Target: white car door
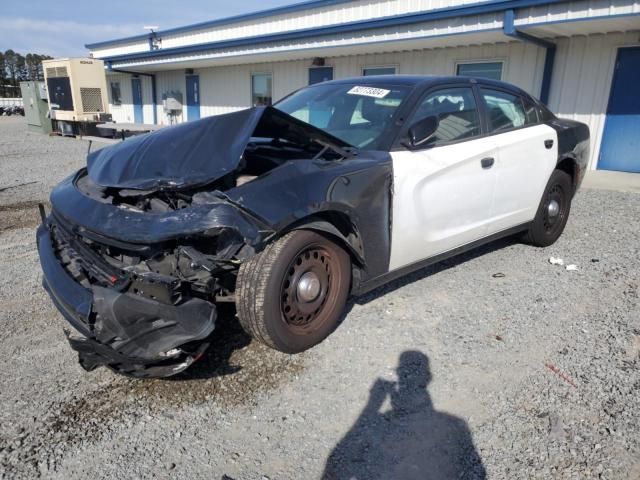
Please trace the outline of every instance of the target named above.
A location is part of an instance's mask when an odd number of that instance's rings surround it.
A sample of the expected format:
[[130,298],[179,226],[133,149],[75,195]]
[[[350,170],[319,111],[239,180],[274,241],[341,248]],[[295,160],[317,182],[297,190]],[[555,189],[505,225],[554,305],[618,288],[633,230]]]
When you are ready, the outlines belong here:
[[418,151],[407,150],[392,152],[394,176],[392,211],[392,227],[390,271],[445,252],[487,236],[496,181],[496,175],[493,166],[497,152],[494,137],[479,138],[481,131],[479,114],[472,89],[468,87],[452,87],[435,91],[426,95],[408,125],[431,115],[438,115],[439,126],[426,148]]
[[489,233],[495,233],[533,220],[548,180],[557,163],[557,132],[547,125],[539,123],[535,106],[528,99],[500,90],[485,87],[481,87],[479,91],[485,103],[490,127],[498,149],[495,170],[497,181],[492,212],[492,220]]

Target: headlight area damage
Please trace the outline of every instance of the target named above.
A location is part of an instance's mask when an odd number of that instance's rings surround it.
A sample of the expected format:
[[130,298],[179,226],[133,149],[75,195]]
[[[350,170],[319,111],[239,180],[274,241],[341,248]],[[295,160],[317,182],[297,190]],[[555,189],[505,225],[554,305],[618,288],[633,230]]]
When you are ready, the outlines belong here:
[[52,213],[44,219],[36,234],[43,274],[43,284],[56,306],[77,332],[67,333],[70,344],[78,352],[81,365],[88,371],[104,365],[124,374],[139,377],[160,377],[176,374],[191,365],[205,350],[216,321],[216,303],[233,301],[238,266],[262,248],[276,232],[269,224],[242,204],[240,193],[233,199],[226,192],[241,192],[242,186],[293,160],[337,160],[349,155],[343,142],[271,108],[255,108],[232,114],[209,118],[135,138],[90,154],[86,168],[59,184],[51,194]]
[[[201,235],[142,246],[98,237],[69,224],[53,212],[38,230],[38,247],[44,274],[43,283],[57,307],[81,335],[68,334],[69,343],[78,352],[81,365],[89,371],[101,366],[107,366],[121,373],[139,377],[172,375],[185,369],[202,354],[209,344],[205,341],[214,330],[216,318],[215,302],[232,300],[236,269],[241,260],[255,251],[249,244],[258,244],[267,231],[259,232],[242,219],[242,213],[227,204],[220,204],[209,212],[209,220],[217,225]],[[230,216],[238,216],[238,222],[223,221]],[[153,220],[161,222],[167,218],[161,216]],[[219,215],[214,214],[216,209],[222,210]]]

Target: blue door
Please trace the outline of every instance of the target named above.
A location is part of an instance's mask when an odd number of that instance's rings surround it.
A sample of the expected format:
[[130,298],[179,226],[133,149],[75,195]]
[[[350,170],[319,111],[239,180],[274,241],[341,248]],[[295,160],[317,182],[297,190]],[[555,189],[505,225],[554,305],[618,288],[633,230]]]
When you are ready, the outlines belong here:
[[638,91],[640,74],[640,48],[619,48],[611,89],[598,165],[598,169],[632,172],[640,172],[640,95]]
[[140,78],[132,78],[131,83],[132,89],[132,93],[134,116],[134,123],[144,123],[143,116],[142,86]]
[[190,75],[186,77],[186,90],[187,112],[187,119],[188,121],[200,119],[200,106],[199,83],[199,75]]
[[323,82],[333,80],[333,67],[315,67],[309,69],[309,86],[314,84]]

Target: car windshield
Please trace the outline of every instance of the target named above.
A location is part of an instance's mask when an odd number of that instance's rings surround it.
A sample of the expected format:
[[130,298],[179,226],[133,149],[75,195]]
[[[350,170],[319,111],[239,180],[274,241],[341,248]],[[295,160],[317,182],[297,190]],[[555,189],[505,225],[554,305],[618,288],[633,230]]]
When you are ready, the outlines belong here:
[[406,87],[393,85],[378,86],[351,84],[321,84],[299,90],[273,106],[298,119],[317,127],[346,142],[361,149],[378,149],[385,132],[390,125],[392,117],[407,95],[410,89]]

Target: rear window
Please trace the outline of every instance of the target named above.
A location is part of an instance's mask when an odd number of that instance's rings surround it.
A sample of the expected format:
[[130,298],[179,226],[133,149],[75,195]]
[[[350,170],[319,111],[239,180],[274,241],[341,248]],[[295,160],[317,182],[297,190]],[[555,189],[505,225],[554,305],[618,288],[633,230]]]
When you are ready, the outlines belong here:
[[480,90],[486,104],[491,131],[504,131],[513,129],[523,127],[527,124],[527,117],[522,100],[520,96],[497,90],[482,88]]
[[410,125],[430,116],[438,116],[439,124],[435,133],[425,146],[434,146],[470,138],[480,134],[480,120],[472,89],[467,87],[454,87],[435,91],[428,94],[423,100],[408,125]]

